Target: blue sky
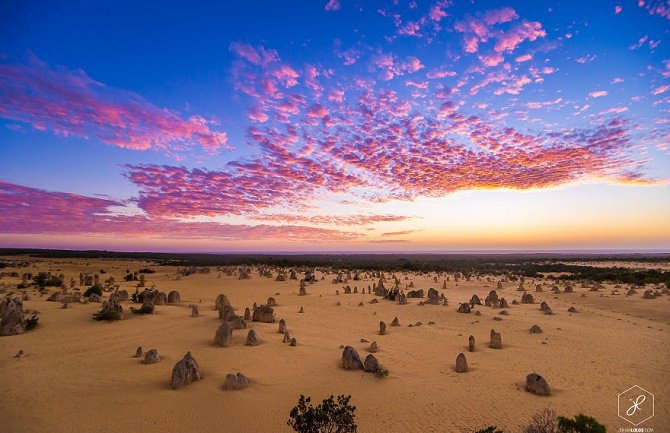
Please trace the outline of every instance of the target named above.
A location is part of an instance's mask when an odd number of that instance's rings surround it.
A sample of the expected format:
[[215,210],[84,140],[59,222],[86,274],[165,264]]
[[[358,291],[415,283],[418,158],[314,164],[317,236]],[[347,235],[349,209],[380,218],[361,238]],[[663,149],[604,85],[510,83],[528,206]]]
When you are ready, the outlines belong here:
[[[650,209],[634,226],[643,232],[670,207],[667,180],[669,171],[670,5],[661,1],[530,2],[388,1],[343,1],[215,2],[4,2],[0,7],[0,165],[7,210],[18,195],[33,207],[34,225],[10,224],[1,241],[6,244],[38,245],[45,236],[85,236],[111,246],[109,239],[123,237],[127,245],[146,237],[175,248],[201,223],[210,224],[207,248],[234,249],[247,242],[278,242],[284,248],[302,248],[315,237],[372,249],[388,244],[396,248],[451,248],[447,233],[458,226],[441,226],[416,206],[434,200],[448,213],[460,192],[472,191],[469,207],[485,210],[488,191],[502,191],[514,200],[541,205],[555,188],[572,188],[574,197],[606,191],[611,200],[595,211],[607,221],[615,203],[635,188],[657,197],[658,209]],[[81,232],[56,230],[54,219],[68,217],[55,201],[46,208],[30,200],[44,192],[76,194],[69,207],[79,208]],[[510,234],[475,241],[479,248],[519,247]],[[668,224],[654,222],[659,238],[640,241],[639,246],[670,246]],[[614,233],[625,225],[614,217],[610,234],[588,245],[619,245]],[[151,227],[170,222],[186,233],[175,240]],[[143,218],[133,233],[125,233],[123,217]],[[90,203],[86,198],[108,198],[116,203]],[[229,231],[242,227],[249,235],[231,236]],[[100,215],[111,217],[109,226],[99,227]],[[546,247],[563,245],[547,235]],[[297,231],[286,240],[274,232]],[[354,154],[373,162],[367,165],[352,159]],[[541,193],[530,200],[527,190]]]

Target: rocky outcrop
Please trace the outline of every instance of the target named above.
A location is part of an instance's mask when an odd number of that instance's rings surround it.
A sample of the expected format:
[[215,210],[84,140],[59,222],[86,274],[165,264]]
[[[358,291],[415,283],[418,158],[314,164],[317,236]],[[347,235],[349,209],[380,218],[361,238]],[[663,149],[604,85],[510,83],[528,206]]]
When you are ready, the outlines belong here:
[[157,349],[152,349],[148,351],[147,351],[142,362],[144,364],[149,364],[158,363],[160,359],[158,354]]
[[357,352],[352,346],[345,346],[342,355],[342,367],[346,370],[358,370],[363,369],[363,365]]
[[386,333],[386,325],[384,321],[380,321],[379,326],[379,335],[385,335]]
[[254,329],[250,329],[248,332],[246,339],[246,345],[251,346],[258,346],[259,344],[257,334]]
[[543,396],[547,396],[551,394],[550,388],[547,382],[543,377],[536,373],[532,373],[528,375],[527,374],[525,387],[526,391],[530,392],[534,394]]
[[22,334],[24,332],[26,325],[24,317],[23,302],[21,298],[17,297],[6,297],[0,301],[0,336],[6,336]]
[[123,319],[123,308],[119,301],[107,301],[102,304],[101,310],[93,315],[93,319],[100,321],[105,320],[110,321],[119,320]]
[[251,383],[250,379],[241,373],[235,374],[231,373],[226,376],[223,386],[223,390],[240,390],[246,387]]
[[471,311],[470,304],[468,303],[461,303],[458,308],[457,311],[459,313],[470,313]]
[[379,369],[379,363],[375,356],[371,353],[366,356],[364,363],[363,368],[365,372],[369,372],[376,373]]
[[229,300],[225,294],[222,293],[217,296],[215,303],[214,309],[216,310],[220,310],[225,307],[229,307],[232,308],[232,306]]
[[174,389],[178,389],[195,381],[202,380],[198,364],[189,351],[186,354],[183,359],[176,363],[172,371],[171,386]]
[[502,347],[502,343],[501,334],[496,332],[495,330],[491,329],[490,334],[490,340],[489,347],[495,349],[501,349]]
[[456,363],[455,370],[458,373],[465,373],[469,371],[469,370],[466,358],[464,354],[465,353],[459,353],[459,354],[456,359]]
[[232,335],[233,329],[228,321],[224,321],[217,330],[214,339],[215,343],[221,346],[226,347],[230,345],[232,341]]
[[273,323],[275,322],[275,314],[273,308],[267,305],[261,305],[254,308],[253,313],[252,319],[254,322]]

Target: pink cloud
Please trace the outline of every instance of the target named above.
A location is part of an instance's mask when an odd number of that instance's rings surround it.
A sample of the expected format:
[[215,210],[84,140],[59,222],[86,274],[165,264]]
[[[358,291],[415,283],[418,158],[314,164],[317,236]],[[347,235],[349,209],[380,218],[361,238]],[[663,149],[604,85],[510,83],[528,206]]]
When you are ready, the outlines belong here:
[[215,122],[196,115],[185,118],[173,111],[155,106],[137,94],[109,87],[92,79],[84,71],[50,67],[33,56],[26,64],[0,63],[0,117],[30,124],[36,129],[43,131],[52,131],[58,135],[97,139],[105,143],[128,149],[139,150],[156,149],[172,155],[199,144],[210,154],[227,145],[227,134],[213,129]]
[[657,95],[662,94],[670,90],[670,85],[664,85],[657,87],[652,93],[653,95]]
[[329,112],[327,108],[323,106],[318,104],[313,104],[307,111],[307,116],[310,117],[317,117],[321,118],[327,116]]
[[509,22],[518,19],[519,17],[515,10],[509,7],[505,7],[500,9],[486,11],[483,16],[483,20],[490,26],[496,24]]
[[667,0],[638,0],[638,7],[644,7],[650,15],[658,15],[667,19],[670,19],[670,2]]
[[589,93],[589,96],[593,98],[597,98],[606,96],[608,95],[608,91],[602,90],[597,90],[599,91],[594,91]]
[[448,14],[443,10],[444,4],[445,2],[441,2],[441,4],[436,4],[432,6],[431,6],[429,14],[430,19],[436,22],[440,21],[444,18],[448,16]]
[[531,54],[526,54],[524,55],[519,56],[514,60],[518,63],[526,62],[531,60],[533,59],[533,55]]
[[621,13],[622,11],[622,6],[620,5],[616,5],[614,9],[614,13],[617,14]]
[[267,50],[263,47],[254,47],[245,43],[235,42],[230,45],[230,50],[242,58],[253,64],[260,66],[266,66],[273,63],[277,63],[279,59],[278,53],[274,50]]
[[325,11],[331,12],[336,11],[341,9],[341,5],[339,0],[328,0],[328,1],[324,7]]
[[98,235],[132,237],[174,238],[232,240],[262,240],[266,239],[279,240],[346,241],[361,237],[359,233],[294,225],[263,225],[227,224],[212,222],[185,222],[171,219],[113,213],[109,208],[123,206],[121,202],[114,200],[88,197],[75,194],[47,191],[0,181],[0,207],[5,215],[0,229],[0,233],[9,234],[21,234]]
[[292,224],[299,223],[304,223],[316,225],[358,226],[362,226],[369,225],[381,222],[399,222],[411,219],[411,217],[385,214],[381,215],[362,214],[348,215],[314,215],[310,216],[302,214],[298,215],[290,214],[259,214],[250,218],[258,221],[287,222]]
[[523,21],[502,34],[498,38],[494,48],[499,53],[505,52],[512,53],[524,40],[534,41],[539,38],[542,38],[546,36],[546,31],[542,28],[542,24],[538,22]]

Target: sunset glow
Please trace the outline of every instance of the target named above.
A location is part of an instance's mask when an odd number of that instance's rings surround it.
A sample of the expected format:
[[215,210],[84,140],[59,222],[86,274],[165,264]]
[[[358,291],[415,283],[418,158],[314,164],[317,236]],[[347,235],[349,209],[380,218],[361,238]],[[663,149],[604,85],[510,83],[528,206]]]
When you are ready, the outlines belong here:
[[112,8],[23,2],[1,5],[0,84],[0,246],[169,251],[397,251],[670,249],[670,4],[664,1],[594,2],[585,10],[582,2],[465,2],[444,0],[364,2],[325,0],[295,3],[214,4],[202,8],[150,6],[121,2]]

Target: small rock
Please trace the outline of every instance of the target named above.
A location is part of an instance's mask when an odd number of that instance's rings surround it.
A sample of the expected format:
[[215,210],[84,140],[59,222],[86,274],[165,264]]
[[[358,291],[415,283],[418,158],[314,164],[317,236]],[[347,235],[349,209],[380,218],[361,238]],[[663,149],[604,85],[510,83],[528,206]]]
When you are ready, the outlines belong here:
[[254,329],[250,329],[248,332],[246,340],[246,345],[251,346],[258,346],[259,344],[258,338],[256,333]]
[[550,389],[548,384],[543,377],[536,373],[532,373],[526,376],[526,383],[525,387],[526,391],[539,395],[545,396],[550,395]]
[[250,379],[241,373],[235,374],[231,373],[227,375],[223,385],[223,390],[239,390],[244,388],[248,386],[250,382]]
[[158,363],[159,361],[159,356],[157,350],[158,349],[152,349],[148,351],[147,351],[142,362],[144,364],[149,364]]

